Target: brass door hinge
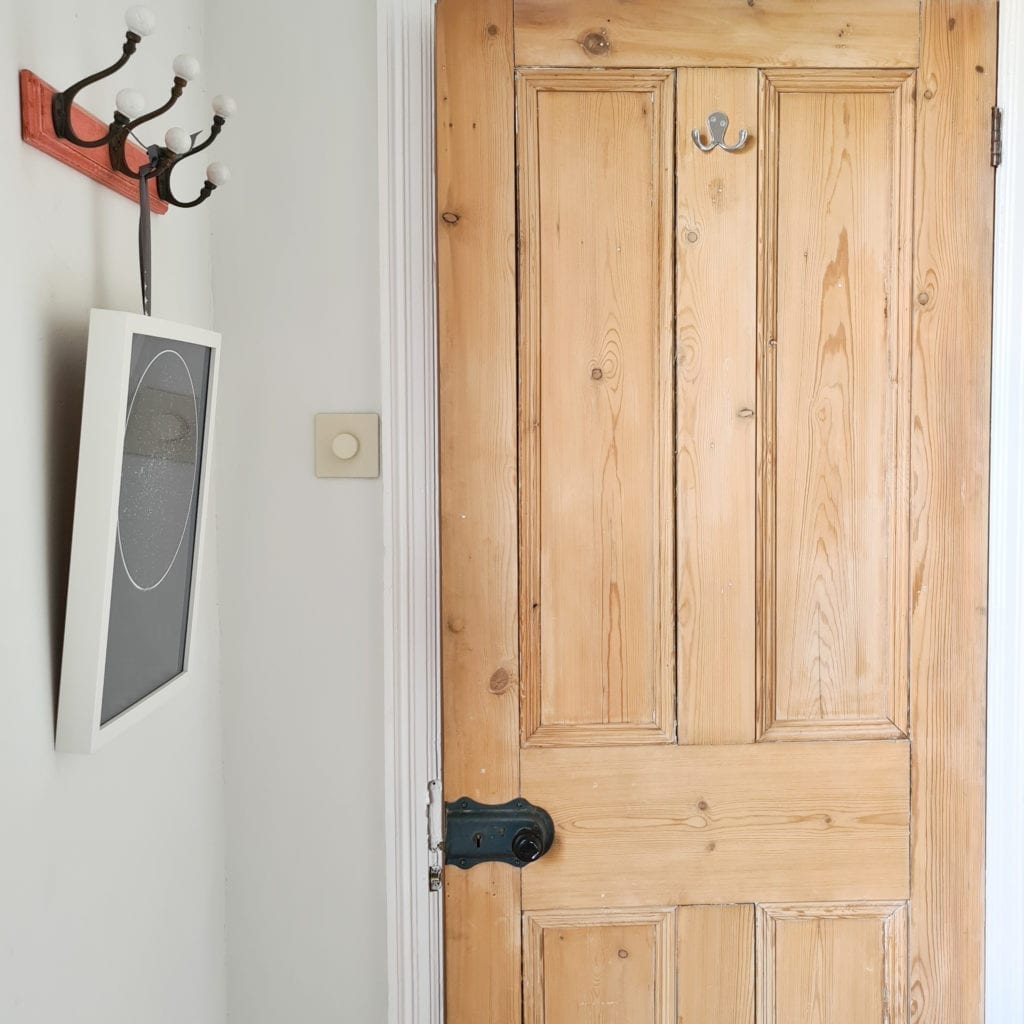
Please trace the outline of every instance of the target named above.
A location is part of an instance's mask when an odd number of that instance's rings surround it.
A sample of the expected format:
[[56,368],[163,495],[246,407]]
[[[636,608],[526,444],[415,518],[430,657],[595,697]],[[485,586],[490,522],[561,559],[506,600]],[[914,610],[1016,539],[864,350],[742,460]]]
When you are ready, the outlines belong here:
[[991,134],[991,164],[993,168],[998,168],[1002,161],[1002,119],[1003,113],[1000,107],[992,107]]

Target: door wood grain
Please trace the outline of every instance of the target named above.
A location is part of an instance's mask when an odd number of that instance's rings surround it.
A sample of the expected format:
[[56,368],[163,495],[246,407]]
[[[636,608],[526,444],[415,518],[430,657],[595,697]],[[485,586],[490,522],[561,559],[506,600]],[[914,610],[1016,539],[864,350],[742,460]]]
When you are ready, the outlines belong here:
[[[440,0],[437,6],[437,157],[439,324],[439,428],[442,657],[443,769],[446,795],[499,803],[519,794],[518,601],[516,507],[516,347],[514,125],[511,5],[503,0]],[[501,865],[487,864],[467,873],[456,869],[445,871],[447,1024],[518,1024],[521,1019],[520,876]],[[479,358],[480,338],[487,338],[487,358]]]
[[598,758],[583,749],[526,749],[521,760],[524,792],[551,812],[557,830],[551,853],[523,872],[523,904],[526,909],[806,901],[905,900],[909,892],[909,745],[905,740],[712,746],[621,747],[602,749]]
[[815,0],[811,6],[804,0],[687,0],[683,2],[647,0],[515,0],[516,62],[520,66],[703,67],[914,67],[918,63],[919,0]]
[[679,907],[677,913],[678,978],[678,1024],[754,1024],[755,976],[754,907],[748,904]]
[[[680,743],[700,744],[753,742],[755,731],[755,555],[756,328],[757,324],[758,78],[756,71],[743,69],[681,69],[678,73],[677,138],[677,244],[676,357],[678,576],[678,726]],[[745,127],[752,135],[743,151],[703,153],[692,143],[691,130],[706,134],[705,119],[714,111],[729,111],[733,133]]]
[[926,0],[922,9],[922,61],[918,72],[913,302],[912,569],[911,715],[913,802],[912,892],[910,943],[910,1019],[913,1024],[982,1021],[984,1013],[984,890],[988,478],[994,183],[988,148],[995,85],[997,17],[995,0]]

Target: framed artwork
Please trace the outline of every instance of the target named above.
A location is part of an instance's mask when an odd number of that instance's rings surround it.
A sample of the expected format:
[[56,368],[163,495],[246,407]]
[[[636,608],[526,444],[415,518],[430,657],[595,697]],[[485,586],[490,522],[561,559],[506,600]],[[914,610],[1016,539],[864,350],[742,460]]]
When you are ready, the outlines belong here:
[[192,627],[200,581],[219,362],[220,335],[204,330],[131,313],[95,309],[91,312],[56,739],[57,750],[88,754],[154,710],[177,691],[189,675]]

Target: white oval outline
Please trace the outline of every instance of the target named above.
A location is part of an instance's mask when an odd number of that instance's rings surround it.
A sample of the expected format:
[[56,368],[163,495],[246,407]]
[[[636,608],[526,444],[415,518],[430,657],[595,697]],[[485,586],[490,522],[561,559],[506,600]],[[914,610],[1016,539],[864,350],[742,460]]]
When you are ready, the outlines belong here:
[[[146,592],[156,589],[164,580],[176,561],[186,534],[191,515],[197,477],[199,469],[198,403],[194,382],[186,362],[176,350],[166,349],[157,353],[149,362],[140,377],[129,406],[125,421],[126,432],[133,408],[142,384],[153,364],[164,355],[173,355],[182,363],[189,381],[193,399],[196,429],[195,446],[195,462],[191,490],[181,536],[172,558],[160,579],[150,586],[141,586],[137,583],[127,565],[123,550],[120,529],[120,509],[116,527],[118,550],[123,567],[131,584],[139,591]],[[118,502],[120,504],[120,491]]]

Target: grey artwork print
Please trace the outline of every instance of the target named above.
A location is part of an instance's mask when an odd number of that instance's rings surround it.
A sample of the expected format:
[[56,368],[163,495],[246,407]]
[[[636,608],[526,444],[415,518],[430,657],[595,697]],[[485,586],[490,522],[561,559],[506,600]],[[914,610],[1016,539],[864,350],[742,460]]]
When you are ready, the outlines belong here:
[[185,670],[206,420],[211,354],[209,347],[135,333],[132,343],[116,532],[101,716],[104,725]]

